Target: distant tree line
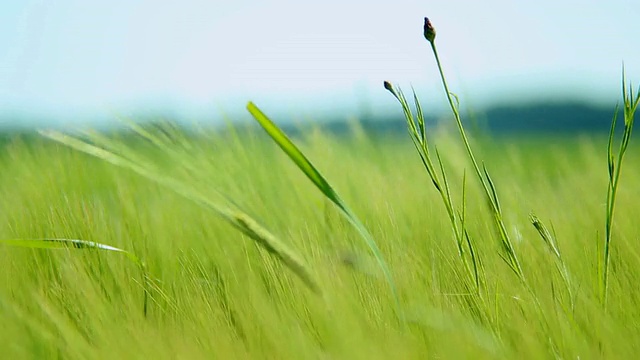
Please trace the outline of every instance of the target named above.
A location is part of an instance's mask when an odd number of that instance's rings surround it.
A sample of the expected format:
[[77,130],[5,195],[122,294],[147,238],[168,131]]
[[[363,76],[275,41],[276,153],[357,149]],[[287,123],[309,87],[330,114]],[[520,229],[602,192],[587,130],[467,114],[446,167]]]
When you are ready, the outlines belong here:
[[[541,103],[526,105],[508,105],[492,107],[481,112],[468,113],[462,118],[469,130],[484,133],[490,135],[503,135],[565,133],[605,133],[609,131],[613,114],[613,110],[581,103]],[[392,116],[370,114],[357,120],[364,131],[373,135],[381,135],[406,134],[405,120],[399,114]],[[353,123],[344,119],[336,118],[319,118],[317,122],[302,125],[284,121],[282,126],[285,131],[294,136],[312,127],[317,126],[324,130],[337,135],[346,135],[351,134]],[[38,136],[34,129],[22,127],[17,129],[5,128],[0,130],[0,144],[5,144],[13,139],[19,138],[28,143]],[[441,118],[430,116],[426,119],[428,126],[435,126],[442,122],[449,120],[446,116]],[[252,123],[247,124],[239,124],[237,131],[246,126],[253,127]],[[0,122],[6,124],[11,123],[6,119]],[[224,133],[226,124],[219,129]],[[151,126],[152,121],[145,121]]]

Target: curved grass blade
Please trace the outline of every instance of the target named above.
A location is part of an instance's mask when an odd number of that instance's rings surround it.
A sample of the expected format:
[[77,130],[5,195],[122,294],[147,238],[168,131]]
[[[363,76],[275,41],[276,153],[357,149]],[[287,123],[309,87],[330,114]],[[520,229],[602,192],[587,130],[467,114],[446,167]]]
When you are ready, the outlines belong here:
[[279,128],[253,103],[249,101],[247,108],[250,113],[259,123],[263,128],[276,143],[302,171],[326,196],[342,209],[346,208],[343,202],[338,195],[326,180],[306,157],[286,135],[283,131]]
[[47,131],[40,133],[53,140],[77,150],[88,154],[119,167],[128,169],[149,180],[168,189],[194,203],[215,212],[237,229],[242,232],[279,259],[303,281],[314,293],[321,294],[320,287],[311,274],[311,272],[294,250],[284,243],[244,212],[236,209],[231,209],[218,204],[182,182],[165,175],[161,172],[140,164],[112,151],[104,149],[81,140],[56,131]]
[[391,289],[396,304],[398,317],[402,317],[396,288],[391,276],[390,271],[379,249],[372,236],[359,219],[350,209],[324,177],[298,148],[277,125],[270,120],[252,101],[247,104],[247,109],[256,120],[268,134],[298,167],[314,184],[324,195],[338,207],[346,218],[356,229],[363,238],[374,256],[384,275]]

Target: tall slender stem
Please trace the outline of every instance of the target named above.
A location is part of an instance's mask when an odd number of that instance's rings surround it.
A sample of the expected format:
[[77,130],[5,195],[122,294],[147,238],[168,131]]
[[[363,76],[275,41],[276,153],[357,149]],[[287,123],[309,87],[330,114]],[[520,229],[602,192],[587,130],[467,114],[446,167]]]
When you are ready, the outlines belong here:
[[490,189],[481,172],[470,145],[462,124],[461,118],[457,107],[454,102],[445,77],[435,43],[434,39],[428,39],[435,57],[438,69],[447,98],[455,119],[460,134],[466,149],[467,153],[471,160],[476,174],[480,181],[491,205],[491,209],[494,214],[495,220],[502,239],[507,251],[513,267],[519,277],[524,281],[524,273],[508,235],[508,233],[504,224],[500,210],[497,204],[497,198],[492,200]]

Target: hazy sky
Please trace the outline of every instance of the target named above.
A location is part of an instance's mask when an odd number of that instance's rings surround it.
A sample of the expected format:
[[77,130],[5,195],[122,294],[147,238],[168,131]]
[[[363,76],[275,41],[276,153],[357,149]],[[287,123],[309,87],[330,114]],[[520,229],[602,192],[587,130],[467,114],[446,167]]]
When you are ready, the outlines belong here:
[[438,46],[453,88],[467,105],[478,107],[503,100],[571,96],[613,104],[619,95],[621,66],[623,59],[630,79],[640,83],[640,5],[637,0],[590,0],[378,1],[325,0],[308,4],[304,1],[254,0],[167,1],[126,0],[94,1],[82,0],[0,0],[0,114],[20,114],[38,117],[102,117],[125,111],[169,110],[184,116],[218,115],[222,110],[231,113],[243,111],[246,100],[253,100],[268,110],[311,116],[317,110],[330,110],[356,116],[364,103],[375,111],[396,105],[380,84],[387,79],[409,88],[413,83],[428,106],[439,107],[443,100],[433,58],[422,34],[423,16],[430,16],[436,28]]

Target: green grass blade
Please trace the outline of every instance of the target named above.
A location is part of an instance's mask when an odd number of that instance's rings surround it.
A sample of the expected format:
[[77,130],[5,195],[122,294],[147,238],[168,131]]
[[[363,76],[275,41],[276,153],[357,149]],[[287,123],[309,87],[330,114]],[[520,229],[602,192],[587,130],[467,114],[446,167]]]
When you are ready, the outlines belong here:
[[305,156],[288,138],[285,133],[272,122],[257,106],[251,102],[247,105],[247,109],[269,135],[276,143],[302,171],[324,194],[340,207],[344,207],[342,200],[326,180]]
[[487,182],[490,192],[490,198],[491,200],[494,204],[495,208],[499,214],[502,214],[500,205],[495,186],[483,162],[482,166],[485,178],[486,178]]
[[416,109],[416,113],[418,122],[418,129],[422,138],[422,142],[427,145],[426,130],[426,125],[422,108],[420,102],[416,93],[414,89],[412,89],[413,96]]
[[380,266],[390,287],[395,300],[399,317],[402,317],[396,288],[391,276],[390,271],[376,243],[364,225],[355,214],[351,211],[324,177],[298,148],[276,124],[253,103],[249,102],[246,108],[261,126],[276,143],[325,196],[335,204],[342,212],[349,222],[353,225],[363,238]]
[[607,156],[608,163],[609,177],[611,179],[613,178],[614,170],[614,159],[613,148],[615,128],[617,121],[618,114],[620,106],[616,105],[608,139]]

